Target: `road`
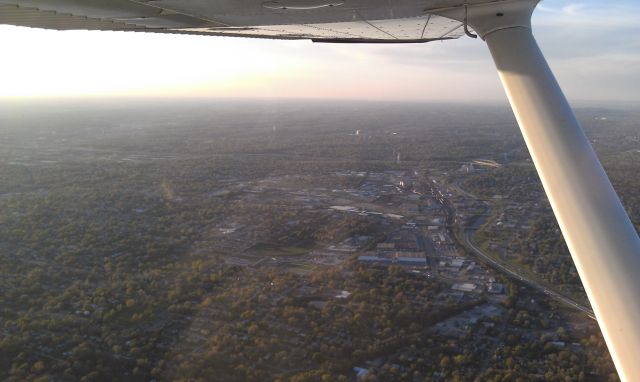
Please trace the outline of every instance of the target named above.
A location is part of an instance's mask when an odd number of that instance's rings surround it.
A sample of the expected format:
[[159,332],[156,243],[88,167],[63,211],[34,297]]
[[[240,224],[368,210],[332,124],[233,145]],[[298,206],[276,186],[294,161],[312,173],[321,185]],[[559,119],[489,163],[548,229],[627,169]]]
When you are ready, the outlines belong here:
[[587,314],[590,318],[595,319],[595,317],[591,309],[559,293],[547,288],[543,285],[529,279],[499,262],[487,255],[470,240],[474,230],[469,229],[464,232],[465,246],[472,251],[495,269],[500,271],[528,286],[539,291],[556,300],[568,306],[579,310]]
[[[472,242],[471,238],[475,232],[483,222],[483,218],[479,218],[474,223],[472,227],[464,229],[464,245],[475,254],[493,268],[526,285],[541,292],[565,305],[581,311],[594,320],[596,319],[594,314],[590,307],[581,304],[576,301],[549,288],[535,281],[530,279],[496,260],[486,254]],[[432,184],[432,188],[441,205],[447,210],[447,225],[453,229],[453,223],[454,209],[443,196],[439,190],[434,189]],[[449,186],[461,193],[476,200],[477,198],[463,190],[458,185],[450,184]],[[484,215],[489,211],[488,203],[484,203],[487,208]]]

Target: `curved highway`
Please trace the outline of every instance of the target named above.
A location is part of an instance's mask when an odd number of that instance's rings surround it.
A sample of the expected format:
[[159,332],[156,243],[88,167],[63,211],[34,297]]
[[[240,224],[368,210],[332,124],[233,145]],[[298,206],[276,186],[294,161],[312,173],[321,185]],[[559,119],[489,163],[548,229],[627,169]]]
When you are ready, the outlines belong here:
[[[545,286],[522,275],[502,263],[497,261],[486,254],[472,242],[471,238],[473,234],[483,222],[483,218],[489,210],[489,204],[483,203],[487,209],[474,223],[472,228],[464,228],[464,245],[487,264],[493,268],[520,282],[525,284],[568,306],[583,312],[591,318],[595,320],[595,315],[590,307],[583,305],[572,299],[555,291],[550,289]],[[438,199],[447,211],[448,219],[448,223],[451,227],[452,219],[454,213],[453,208],[448,205],[445,200]],[[478,200],[476,197],[468,193],[455,184],[450,184],[455,190],[473,199]]]
[[474,231],[473,229],[465,229],[464,236],[465,246],[491,266],[496,269],[521,282],[533,288],[566,305],[584,312],[591,318],[596,319],[591,309],[559,293],[549,289],[543,285],[531,280],[530,280],[487,255],[471,242],[471,237]]

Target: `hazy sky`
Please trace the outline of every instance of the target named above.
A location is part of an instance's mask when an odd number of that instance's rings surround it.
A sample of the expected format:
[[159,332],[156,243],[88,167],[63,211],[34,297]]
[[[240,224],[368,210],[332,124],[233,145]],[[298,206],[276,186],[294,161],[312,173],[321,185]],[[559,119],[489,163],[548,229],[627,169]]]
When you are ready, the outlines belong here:
[[[213,37],[166,35],[125,32],[49,31],[0,25],[2,52],[0,60],[0,97],[97,96],[200,96],[342,98],[352,99],[450,101],[503,101],[505,97],[484,42],[464,37],[455,41],[400,45],[346,45],[316,44],[306,41],[278,41]],[[602,1],[588,0],[582,1],[544,0],[534,15],[534,32],[568,97],[573,101],[623,101],[640,102],[640,2],[636,0]]]

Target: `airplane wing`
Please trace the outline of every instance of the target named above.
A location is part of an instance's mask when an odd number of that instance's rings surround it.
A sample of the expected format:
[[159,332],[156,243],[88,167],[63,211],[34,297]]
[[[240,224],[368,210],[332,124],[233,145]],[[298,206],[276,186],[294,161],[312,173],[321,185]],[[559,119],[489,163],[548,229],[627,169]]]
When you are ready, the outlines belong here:
[[339,0],[281,0],[277,1],[231,0],[206,1],[196,0],[0,0],[0,24],[6,24],[60,30],[95,30],[128,31],[283,39],[308,39],[319,42],[352,42],[401,43],[454,39],[464,35],[463,22],[429,13],[425,10],[437,7],[442,1]]

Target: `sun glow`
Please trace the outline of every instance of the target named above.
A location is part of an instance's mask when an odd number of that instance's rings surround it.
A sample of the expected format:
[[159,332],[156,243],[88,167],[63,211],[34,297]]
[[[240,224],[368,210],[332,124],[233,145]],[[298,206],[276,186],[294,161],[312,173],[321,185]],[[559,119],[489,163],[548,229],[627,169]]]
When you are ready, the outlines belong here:
[[249,89],[268,89],[271,83],[287,73],[294,73],[299,70],[296,62],[284,60],[260,46],[259,42],[215,37],[158,35],[128,32],[103,32],[73,31],[57,32],[35,29],[1,26],[0,33],[10,36],[14,35],[19,38],[3,40],[3,50],[12,54],[5,55],[0,63],[0,97],[46,97],[83,96],[182,95],[205,95],[245,92]]
[[[444,43],[371,45],[315,44],[309,41],[287,41],[126,32],[52,31],[0,25],[0,98],[101,97],[208,97],[360,99],[404,101],[440,101],[505,102],[504,94],[487,49],[482,41],[465,38]],[[568,0],[559,0],[540,6],[533,19],[536,38],[567,95],[573,101],[621,101],[637,103],[640,99],[637,89],[640,82],[640,44],[638,23],[633,17],[639,9],[636,1],[618,1],[615,5],[592,1],[578,3]]]

